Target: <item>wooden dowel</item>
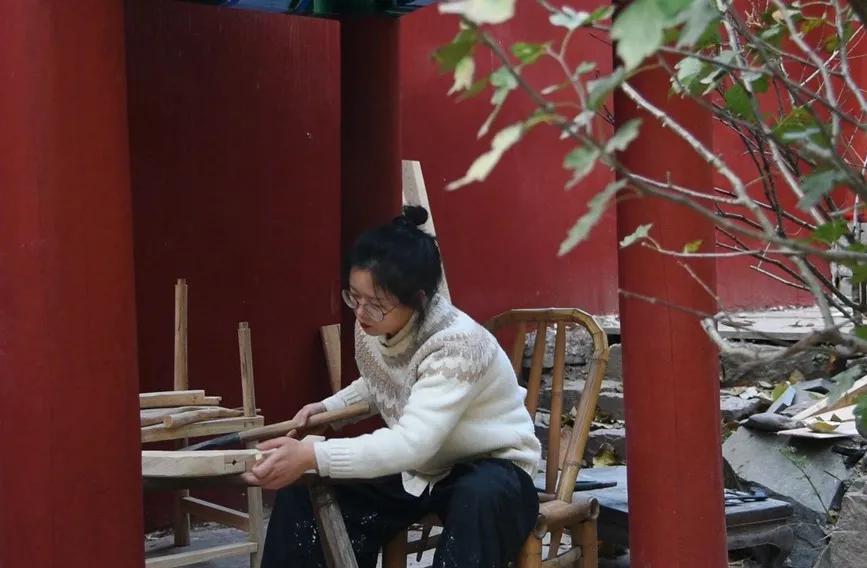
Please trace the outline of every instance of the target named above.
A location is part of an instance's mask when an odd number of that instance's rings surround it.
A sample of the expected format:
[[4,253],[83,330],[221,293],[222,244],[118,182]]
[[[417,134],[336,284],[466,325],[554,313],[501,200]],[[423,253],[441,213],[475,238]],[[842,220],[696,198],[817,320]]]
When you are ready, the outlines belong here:
[[248,322],[240,322],[238,330],[239,353],[242,384],[242,393],[244,412],[245,416],[251,417],[256,415],[256,408],[252,354],[251,339],[251,333]]
[[530,377],[528,383],[527,402],[526,406],[531,417],[535,416],[538,405],[541,386],[541,376],[546,345],[547,323],[541,320],[537,326],[535,341],[531,365]]
[[526,341],[526,322],[520,322],[517,326],[516,334],[514,341],[512,352],[511,361],[516,375],[520,381],[524,353]]
[[560,436],[561,428],[560,419],[563,409],[563,396],[566,341],[566,331],[564,322],[558,322],[556,329],[551,393],[550,416],[548,438],[548,452],[545,491],[554,493],[558,477],[560,457]]
[[175,288],[175,311],[174,334],[174,390],[185,390],[189,389],[188,364],[188,288],[185,279],[178,279]]

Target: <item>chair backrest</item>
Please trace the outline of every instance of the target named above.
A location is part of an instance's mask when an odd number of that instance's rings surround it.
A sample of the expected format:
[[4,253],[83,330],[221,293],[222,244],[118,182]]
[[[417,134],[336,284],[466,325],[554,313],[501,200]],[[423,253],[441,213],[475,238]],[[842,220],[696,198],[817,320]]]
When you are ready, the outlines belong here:
[[[607,364],[609,351],[607,337],[591,315],[577,309],[551,308],[546,309],[517,309],[502,313],[489,320],[486,326],[491,332],[502,336],[503,330],[514,330],[515,334],[511,354],[511,360],[516,373],[520,378],[528,331],[535,329],[535,342],[532,348],[532,357],[525,404],[531,416],[535,418],[541,392],[543,363],[546,347],[546,338],[549,326],[556,326],[552,377],[550,419],[545,484],[545,493],[556,494],[556,498],[570,503],[574,490]],[[559,471],[560,461],[561,417],[563,413],[563,395],[566,347],[566,329],[568,324],[576,324],[586,329],[591,335],[594,347],[589,371],[582,394],[575,404],[577,414],[567,448],[562,472]]]

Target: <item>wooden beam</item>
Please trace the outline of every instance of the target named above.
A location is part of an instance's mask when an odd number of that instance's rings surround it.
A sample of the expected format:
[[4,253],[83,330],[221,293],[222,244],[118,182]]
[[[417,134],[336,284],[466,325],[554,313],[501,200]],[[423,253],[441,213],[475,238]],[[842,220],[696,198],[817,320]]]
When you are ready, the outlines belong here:
[[316,480],[309,488],[314,516],[318,527],[327,564],[329,568],[358,568],[358,566],[340,509],[332,490],[322,480]]
[[215,419],[244,416],[244,412],[240,410],[217,407],[205,407],[205,408],[171,414],[163,418],[163,425],[167,428],[174,429],[191,424]]
[[207,406],[182,406],[178,407],[154,408],[140,410],[140,425],[143,427],[162,423],[164,418],[173,414],[177,414],[185,412],[211,408]]

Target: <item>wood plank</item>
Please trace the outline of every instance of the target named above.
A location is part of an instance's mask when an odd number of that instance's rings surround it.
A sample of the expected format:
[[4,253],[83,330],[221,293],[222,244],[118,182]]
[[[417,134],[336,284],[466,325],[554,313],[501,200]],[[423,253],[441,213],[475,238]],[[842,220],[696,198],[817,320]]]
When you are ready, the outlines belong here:
[[200,406],[218,406],[222,397],[212,396],[206,396],[204,390],[184,390],[182,391],[167,391],[140,393],[140,409],[145,409],[169,407],[189,406],[193,405]]
[[[408,205],[416,205],[424,207],[428,213],[428,220],[419,228],[432,235],[437,236],[432,213],[421,168],[420,162],[413,160],[402,160],[402,184],[403,204]],[[442,264],[442,281],[439,293],[449,300],[451,299],[444,266]]]
[[172,554],[146,559],[145,564],[146,568],[176,568],[193,564],[199,562],[221,558],[254,553],[258,548],[258,544],[251,542],[239,543],[219,546],[193,551],[184,552]]
[[826,433],[815,432],[807,428],[801,428],[779,431],[776,435],[783,435],[801,438],[816,439],[825,439],[846,438],[858,435],[854,420],[848,422],[843,422],[835,431]]
[[853,383],[853,386],[848,389],[841,398],[831,404],[828,397],[826,397],[820,400],[813,405],[792,417],[796,421],[802,421],[821,412],[826,412],[848,406],[854,403],[856,398],[865,391],[867,391],[867,375]]
[[249,417],[243,417],[228,418],[213,420],[191,424],[178,428],[167,428],[162,424],[141,428],[141,443],[147,443],[185,438],[193,438],[218,435],[239,432],[263,426],[264,420],[263,416]]
[[186,497],[181,500],[180,507],[183,512],[204,520],[218,523],[245,531],[249,531],[250,520],[248,514],[214,503],[193,497]]
[[249,470],[268,453],[253,449],[233,450],[176,451],[154,450],[142,450],[142,475],[150,477],[198,477],[228,475],[242,473]]

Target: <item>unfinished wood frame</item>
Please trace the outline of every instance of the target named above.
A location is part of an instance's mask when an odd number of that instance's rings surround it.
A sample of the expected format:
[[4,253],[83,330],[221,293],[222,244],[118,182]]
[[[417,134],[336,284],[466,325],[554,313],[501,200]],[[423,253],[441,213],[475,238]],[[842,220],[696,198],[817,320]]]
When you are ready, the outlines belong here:
[[[607,336],[591,315],[579,309],[550,309],[514,310],[500,314],[485,324],[491,332],[496,333],[508,328],[515,331],[510,357],[517,376],[521,376],[527,335],[530,330],[536,331],[533,348],[525,404],[532,417],[538,408],[548,327],[555,326],[554,355],[550,421],[544,492],[540,494],[540,514],[535,528],[524,544],[517,563],[517,568],[564,567],[597,568],[597,520],[599,509],[597,501],[574,493],[576,483],[607,364],[609,351]],[[594,346],[589,372],[582,395],[576,404],[575,424],[569,437],[562,463],[557,457],[560,452],[561,428],[559,417],[563,414],[563,391],[567,325],[579,325],[590,333]],[[434,542],[407,544],[405,530],[383,548],[383,568],[403,568],[406,564],[406,555]],[[573,547],[559,556],[559,545],[564,530],[570,533]],[[548,558],[543,560],[542,538],[551,533]]]
[[[249,542],[213,547],[201,550],[175,553],[146,559],[147,568],[171,568],[185,566],[212,559],[249,554],[251,568],[259,568],[264,542],[264,518],[261,487],[246,487],[248,509],[245,513],[192,497],[187,486],[175,491],[174,524],[174,539],[176,547],[189,545],[190,515],[244,530],[248,533]],[[242,416],[210,420],[169,427],[162,422],[141,428],[141,443],[175,440],[180,448],[187,446],[190,438],[236,433],[263,426],[265,418],[257,415],[255,396],[250,327],[246,322],[240,322],[238,331],[243,407]],[[201,411],[203,407],[219,405],[220,397],[207,397],[202,390],[190,390],[188,371],[188,291],[185,280],[180,279],[175,288],[175,354],[174,391],[144,394],[140,396],[141,407],[155,409],[170,406],[191,406],[190,411]],[[236,471],[227,471],[225,462],[223,472],[206,475],[225,476],[226,485],[236,485]],[[255,456],[254,443],[250,443],[244,454]],[[166,416],[157,409],[150,414]],[[248,468],[246,457],[241,471]],[[184,479],[174,477],[158,479]],[[146,457],[143,451],[143,466]]]

